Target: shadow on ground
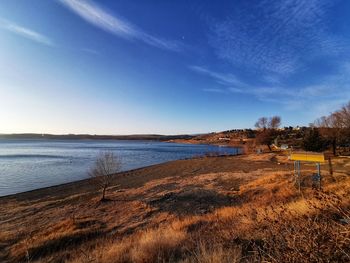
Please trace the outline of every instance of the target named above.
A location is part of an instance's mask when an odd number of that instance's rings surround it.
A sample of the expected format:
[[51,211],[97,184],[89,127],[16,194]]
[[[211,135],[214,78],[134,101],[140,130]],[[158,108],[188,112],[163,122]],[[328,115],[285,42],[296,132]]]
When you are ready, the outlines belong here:
[[236,203],[236,198],[229,196],[221,194],[213,190],[201,189],[191,189],[178,192],[171,192],[166,194],[159,198],[149,201],[148,204],[159,209],[159,210],[175,214],[179,216],[184,215],[192,215],[205,214],[211,212],[216,209],[221,207],[228,206],[232,205]]

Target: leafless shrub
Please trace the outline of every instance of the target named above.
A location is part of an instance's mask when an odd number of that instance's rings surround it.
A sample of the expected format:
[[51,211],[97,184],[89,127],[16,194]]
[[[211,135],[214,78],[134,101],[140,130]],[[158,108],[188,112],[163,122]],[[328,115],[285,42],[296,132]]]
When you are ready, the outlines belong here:
[[97,183],[97,184],[102,190],[102,196],[101,201],[106,201],[106,191],[107,189],[110,185],[114,174],[120,171],[121,167],[121,163],[120,159],[115,156],[113,152],[101,152],[95,161],[94,165],[89,172],[89,176],[93,179],[93,183]]

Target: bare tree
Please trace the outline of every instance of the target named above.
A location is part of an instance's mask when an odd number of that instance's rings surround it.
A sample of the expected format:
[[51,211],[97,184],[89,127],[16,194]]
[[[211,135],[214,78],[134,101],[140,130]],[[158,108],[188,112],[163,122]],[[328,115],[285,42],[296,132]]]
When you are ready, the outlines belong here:
[[342,126],[346,129],[350,129],[350,101],[349,103],[342,107],[340,111],[340,113],[342,121]]
[[328,116],[324,116],[319,119],[315,121],[315,126],[318,127],[321,133],[324,137],[328,139],[332,147],[332,151],[335,156],[336,154],[337,145],[340,139],[341,135],[342,128],[341,125],[341,120],[339,112],[334,112]]
[[342,137],[345,144],[348,145],[350,144],[350,101],[349,103],[342,107],[341,111],[340,109],[340,113],[342,120],[342,124],[343,128]]
[[277,116],[274,116],[270,118],[264,117],[259,118],[257,122],[255,123],[255,127],[259,129],[277,129],[281,124],[281,117]]
[[314,122],[314,126],[319,128],[320,132],[324,137],[328,139],[332,146],[332,150],[334,155],[338,154],[337,153],[337,146],[345,143],[349,143],[350,131],[350,102],[344,106],[339,110],[332,113],[328,116],[324,116],[318,119]]
[[259,129],[258,133],[257,134],[256,139],[259,144],[266,144],[269,149],[271,152],[271,146],[270,146],[277,134],[277,129],[281,124],[281,118],[278,116],[274,116],[270,118],[264,117],[259,118],[255,125],[255,127]]
[[89,176],[93,179],[93,182],[96,182],[98,186],[102,189],[102,196],[101,201],[106,201],[106,191],[107,189],[110,185],[112,181],[113,174],[119,172],[121,168],[121,164],[120,159],[111,152],[107,151],[108,152],[101,152],[98,156],[94,164],[94,165],[89,172]]
[[268,118],[264,117],[260,117],[262,118],[259,118],[257,122],[255,123],[255,127],[259,129],[264,129],[268,128]]
[[281,124],[281,117],[278,116],[274,116],[270,118],[268,126],[271,129],[278,129]]

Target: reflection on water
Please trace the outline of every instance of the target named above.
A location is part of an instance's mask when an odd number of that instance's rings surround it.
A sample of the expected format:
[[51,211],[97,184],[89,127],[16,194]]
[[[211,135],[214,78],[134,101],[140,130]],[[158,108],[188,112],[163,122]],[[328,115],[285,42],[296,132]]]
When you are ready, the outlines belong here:
[[87,171],[92,164],[99,152],[107,150],[113,151],[116,155],[120,156],[122,163],[122,170],[127,170],[178,159],[182,159],[204,154],[210,152],[215,152],[233,154],[237,154],[240,149],[224,147],[205,145],[194,145],[144,141],[124,141],[110,140],[106,141],[94,140],[25,140],[0,140],[0,196],[26,191],[48,186],[65,183],[87,178]]

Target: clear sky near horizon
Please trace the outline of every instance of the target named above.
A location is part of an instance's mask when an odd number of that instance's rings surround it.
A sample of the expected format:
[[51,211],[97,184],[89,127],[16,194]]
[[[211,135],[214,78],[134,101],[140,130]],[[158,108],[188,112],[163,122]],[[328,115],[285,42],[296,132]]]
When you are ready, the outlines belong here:
[[207,132],[252,127],[257,119],[262,116],[281,115],[283,126],[294,125],[307,125],[316,118],[335,110],[350,100],[350,0],[223,1],[199,0],[186,1],[130,0],[107,1],[61,0],[1,0],[0,7],[0,133],[57,133],[124,134],[147,133],[174,134]]

